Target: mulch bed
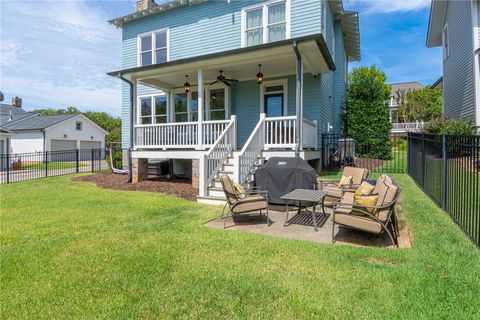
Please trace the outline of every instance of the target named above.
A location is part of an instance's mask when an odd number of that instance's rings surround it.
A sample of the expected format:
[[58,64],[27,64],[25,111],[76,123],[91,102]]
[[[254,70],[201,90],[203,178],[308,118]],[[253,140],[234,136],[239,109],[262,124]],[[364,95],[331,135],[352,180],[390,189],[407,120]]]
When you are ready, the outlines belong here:
[[192,201],[196,201],[198,190],[192,187],[190,180],[184,179],[174,179],[154,178],[134,184],[124,182],[127,180],[127,176],[118,174],[108,173],[98,173],[90,175],[77,177],[72,180],[77,181],[94,182],[99,187],[107,189],[134,191],[138,191],[155,192],[168,195],[172,195]]

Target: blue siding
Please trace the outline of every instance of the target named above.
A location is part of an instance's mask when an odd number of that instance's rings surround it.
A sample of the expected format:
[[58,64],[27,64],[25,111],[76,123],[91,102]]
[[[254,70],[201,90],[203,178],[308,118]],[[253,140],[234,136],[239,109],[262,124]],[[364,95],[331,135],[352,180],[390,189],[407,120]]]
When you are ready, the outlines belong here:
[[240,149],[248,138],[258,121],[260,112],[260,94],[259,85],[254,81],[242,81],[232,86],[232,114],[237,115],[237,145]]

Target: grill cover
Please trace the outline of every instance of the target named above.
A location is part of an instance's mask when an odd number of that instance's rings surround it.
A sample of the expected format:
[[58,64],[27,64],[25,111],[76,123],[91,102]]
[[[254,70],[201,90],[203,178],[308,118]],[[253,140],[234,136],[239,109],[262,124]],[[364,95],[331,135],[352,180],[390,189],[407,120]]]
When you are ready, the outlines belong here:
[[[272,157],[263,165],[258,168],[254,175],[256,185],[269,192],[268,197],[270,203],[275,204],[283,204],[286,202],[279,198],[295,189],[316,189],[316,181],[317,173],[306,161],[300,158]],[[289,204],[294,204],[294,201],[289,201]]]

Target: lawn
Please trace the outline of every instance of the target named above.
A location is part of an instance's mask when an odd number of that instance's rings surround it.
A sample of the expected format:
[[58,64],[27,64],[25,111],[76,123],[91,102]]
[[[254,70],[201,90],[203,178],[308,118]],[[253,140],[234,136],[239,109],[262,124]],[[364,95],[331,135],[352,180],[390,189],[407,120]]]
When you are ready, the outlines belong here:
[[85,182],[71,182],[72,175],[1,186],[1,294],[2,318],[10,319],[101,318],[105,319],[150,318],[299,319],[303,318],[320,319],[480,319],[480,252],[450,219],[405,175],[393,175],[403,188],[404,206],[414,231],[414,247],[410,249],[386,249],[328,245],[274,238],[248,233],[229,232],[204,226],[203,223],[219,215],[220,209],[153,193],[104,190]]

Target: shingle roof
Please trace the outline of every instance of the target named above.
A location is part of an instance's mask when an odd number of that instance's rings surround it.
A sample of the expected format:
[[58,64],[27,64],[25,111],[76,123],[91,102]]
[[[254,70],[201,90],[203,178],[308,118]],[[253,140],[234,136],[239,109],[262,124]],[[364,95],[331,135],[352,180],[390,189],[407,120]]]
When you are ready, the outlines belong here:
[[0,104],[0,112],[1,114],[6,113],[10,114],[10,110],[13,113],[25,113],[26,111],[19,107],[14,106],[12,105],[4,104]]
[[38,115],[24,120],[15,122],[3,125],[4,128],[11,131],[24,130],[39,130],[47,128],[53,125],[74,117],[78,115],[75,114],[68,115],[44,116]]
[[398,89],[403,90],[407,90],[409,89],[413,90],[417,90],[422,88],[425,87],[424,85],[418,82],[403,82],[405,83],[400,83],[390,84],[391,86],[391,95],[394,97]]
[[27,112],[19,113],[13,113],[12,111],[12,114],[8,113],[1,113],[0,116],[0,126],[7,125],[5,124],[15,123],[17,122],[36,115],[36,113]]

